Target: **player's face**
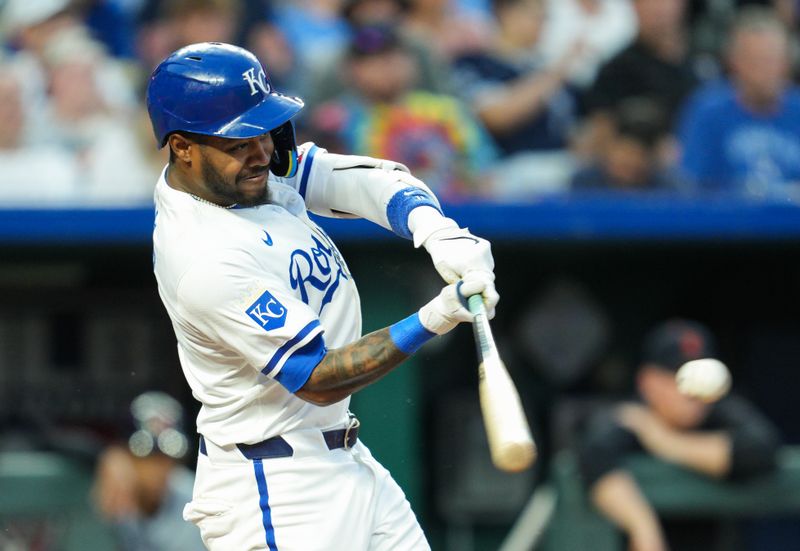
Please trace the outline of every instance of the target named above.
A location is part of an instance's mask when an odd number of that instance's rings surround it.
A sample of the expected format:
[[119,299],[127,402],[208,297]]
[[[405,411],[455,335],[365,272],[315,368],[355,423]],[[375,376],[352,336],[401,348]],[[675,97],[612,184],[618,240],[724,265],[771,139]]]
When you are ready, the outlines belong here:
[[205,138],[203,143],[199,145],[199,168],[203,183],[210,195],[220,204],[237,204],[241,206],[253,206],[268,203],[268,189],[267,182],[270,160],[275,147],[270,134],[266,133],[258,137],[245,139],[231,139],[212,137]]
[[702,402],[684,395],[679,392],[673,371],[656,368],[646,368],[640,377],[640,391],[653,411],[671,426],[678,429],[686,430],[691,429],[699,425],[708,414],[708,406]]

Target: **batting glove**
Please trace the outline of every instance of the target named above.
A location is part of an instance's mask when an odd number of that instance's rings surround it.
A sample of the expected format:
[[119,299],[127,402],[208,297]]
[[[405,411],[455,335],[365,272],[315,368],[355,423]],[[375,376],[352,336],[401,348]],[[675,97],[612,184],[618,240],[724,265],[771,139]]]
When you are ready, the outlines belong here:
[[[443,288],[439,295],[419,310],[420,321],[427,330],[439,335],[445,334],[454,328],[459,322],[469,322],[473,321],[473,315],[467,308],[466,299],[470,296],[477,294],[483,294],[486,290],[487,279],[483,277],[468,277],[458,283],[449,285]],[[494,316],[494,306],[490,309],[487,305],[487,314],[490,319]]]
[[473,235],[466,229],[455,227],[445,227],[434,232],[425,239],[423,245],[431,256],[434,266],[438,272],[447,283],[454,283],[472,271],[493,273],[494,261],[492,256],[490,243],[486,240]]
[[[474,271],[470,270],[463,277],[463,281],[479,282],[483,285],[483,289],[480,293],[482,297],[488,318],[493,319],[495,312],[495,308],[499,301],[500,297],[496,290],[494,282],[495,276],[493,272],[489,271]],[[464,292],[465,296],[470,297],[472,293],[468,293]]]

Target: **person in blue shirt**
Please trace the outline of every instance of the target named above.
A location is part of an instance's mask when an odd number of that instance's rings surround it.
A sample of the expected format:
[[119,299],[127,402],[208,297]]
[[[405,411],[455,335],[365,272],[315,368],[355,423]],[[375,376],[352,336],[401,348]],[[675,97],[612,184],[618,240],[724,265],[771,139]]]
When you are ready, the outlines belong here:
[[788,32],[774,12],[761,8],[751,7],[741,11],[732,28],[729,39],[729,79],[706,86],[688,100],[678,129],[681,151],[681,168],[687,178],[701,190],[739,193],[759,197],[790,197],[800,186],[800,89],[790,84],[790,57]]

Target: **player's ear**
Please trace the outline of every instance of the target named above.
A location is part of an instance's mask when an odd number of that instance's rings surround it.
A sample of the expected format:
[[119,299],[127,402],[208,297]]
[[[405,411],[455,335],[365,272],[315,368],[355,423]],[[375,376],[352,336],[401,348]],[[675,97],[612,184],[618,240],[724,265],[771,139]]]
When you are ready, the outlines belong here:
[[191,158],[192,148],[194,144],[184,136],[178,133],[172,133],[168,139],[168,144],[170,148],[171,156],[172,157],[189,165],[191,165]]

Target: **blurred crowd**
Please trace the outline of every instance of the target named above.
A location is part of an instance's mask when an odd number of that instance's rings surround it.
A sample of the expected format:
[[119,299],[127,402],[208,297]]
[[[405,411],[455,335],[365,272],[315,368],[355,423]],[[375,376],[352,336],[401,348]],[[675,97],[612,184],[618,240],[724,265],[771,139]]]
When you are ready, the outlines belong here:
[[528,200],[547,194],[620,192],[695,195],[714,193],[784,201],[800,198],[800,97],[794,82],[800,67],[800,45],[796,37],[800,5],[794,0],[215,0],[0,0],[0,203],[36,205],[137,204],[150,202],[154,182],[167,157],[153,141],[142,100],[148,77],[157,63],[181,45],[204,41],[234,43],[250,49],[263,61],[273,85],[280,91],[302,97],[307,105],[296,121],[299,142],[311,140],[332,151],[390,158],[404,163],[448,202],[471,199]]

